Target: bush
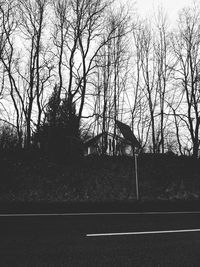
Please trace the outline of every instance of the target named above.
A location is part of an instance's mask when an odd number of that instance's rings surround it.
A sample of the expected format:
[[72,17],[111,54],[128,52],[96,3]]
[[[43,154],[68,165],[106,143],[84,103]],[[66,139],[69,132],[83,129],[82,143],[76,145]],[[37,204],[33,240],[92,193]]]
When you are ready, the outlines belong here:
[[53,126],[45,125],[44,125],[37,134],[37,139],[39,143],[39,148],[41,153],[46,156],[52,160],[64,161],[66,160],[73,159],[81,155],[82,147],[81,141],[78,137],[71,135],[71,134],[68,128],[62,125]]
[[0,151],[4,153],[7,152],[13,152],[17,150],[18,148],[19,142],[18,137],[16,132],[13,128],[12,126],[7,125],[3,125],[0,129]]

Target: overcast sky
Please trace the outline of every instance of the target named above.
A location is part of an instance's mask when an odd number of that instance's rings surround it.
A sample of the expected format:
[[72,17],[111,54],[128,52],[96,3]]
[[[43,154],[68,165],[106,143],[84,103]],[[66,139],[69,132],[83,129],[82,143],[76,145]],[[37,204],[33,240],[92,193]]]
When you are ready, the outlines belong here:
[[[139,14],[143,16],[150,16],[152,15],[154,11],[156,11],[158,6],[162,6],[166,11],[171,22],[175,22],[179,10],[186,6],[193,5],[191,4],[195,1],[193,0],[135,0],[120,0],[123,2],[127,2],[130,7],[134,5],[134,2],[136,2],[135,6],[137,9]],[[199,1],[197,0],[196,2],[198,3]]]

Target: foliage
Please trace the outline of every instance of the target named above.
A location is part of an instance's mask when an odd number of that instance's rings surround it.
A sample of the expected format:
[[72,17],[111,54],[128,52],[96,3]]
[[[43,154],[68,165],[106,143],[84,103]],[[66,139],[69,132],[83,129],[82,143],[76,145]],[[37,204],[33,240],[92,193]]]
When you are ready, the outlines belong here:
[[40,150],[52,159],[57,159],[62,161],[66,159],[73,159],[81,154],[81,143],[79,129],[78,117],[77,119],[75,105],[69,106],[69,102],[67,96],[63,99],[59,98],[57,89],[55,87],[54,91],[48,102],[46,114],[46,121],[38,130],[35,135],[35,142],[39,144]]
[[19,143],[17,134],[14,128],[11,126],[7,124],[5,124],[0,127],[0,151],[3,152],[10,152],[16,150],[18,147]]

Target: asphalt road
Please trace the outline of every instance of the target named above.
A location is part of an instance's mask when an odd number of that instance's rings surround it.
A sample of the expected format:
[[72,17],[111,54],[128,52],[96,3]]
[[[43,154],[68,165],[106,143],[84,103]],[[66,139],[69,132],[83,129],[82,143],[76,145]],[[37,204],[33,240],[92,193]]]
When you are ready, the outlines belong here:
[[[200,266],[200,230],[195,230],[200,228],[200,213],[154,213],[134,214],[130,213],[122,214],[69,215],[21,216],[0,216],[0,266],[18,266],[22,267],[41,266],[92,266],[153,266]],[[105,236],[91,236],[89,235],[104,234],[115,234],[117,235]],[[174,230],[185,230],[182,232],[172,232]],[[183,232],[188,229],[190,232]]]

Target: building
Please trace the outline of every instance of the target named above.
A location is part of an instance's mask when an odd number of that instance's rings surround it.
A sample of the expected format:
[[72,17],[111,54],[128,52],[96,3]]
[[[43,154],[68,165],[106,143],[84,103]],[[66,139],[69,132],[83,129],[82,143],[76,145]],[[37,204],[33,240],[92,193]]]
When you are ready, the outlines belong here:
[[84,143],[84,154],[85,156],[92,155],[98,155],[105,154],[110,156],[117,155],[117,156],[121,155],[132,156],[134,147],[132,145],[130,141],[117,135],[114,136],[113,134],[105,132],[97,135],[95,137],[91,138]]

